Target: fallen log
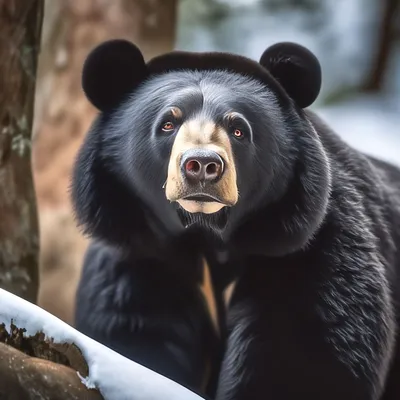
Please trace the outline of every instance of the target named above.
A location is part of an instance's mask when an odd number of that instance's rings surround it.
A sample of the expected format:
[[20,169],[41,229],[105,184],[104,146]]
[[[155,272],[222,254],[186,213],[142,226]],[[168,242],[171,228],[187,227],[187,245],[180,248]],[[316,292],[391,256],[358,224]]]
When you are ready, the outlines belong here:
[[99,343],[82,334],[56,317],[37,306],[0,288],[0,398],[10,400],[29,400],[33,399],[54,400],[101,400],[203,400],[201,397],[169,379],[143,366],[128,359]]
[[103,398],[99,391],[87,389],[80,379],[75,370],[60,364],[51,361],[29,356],[18,350],[6,344],[0,343],[0,398],[12,400],[31,400],[39,398],[57,400],[76,400],[80,399],[93,400],[101,400]]

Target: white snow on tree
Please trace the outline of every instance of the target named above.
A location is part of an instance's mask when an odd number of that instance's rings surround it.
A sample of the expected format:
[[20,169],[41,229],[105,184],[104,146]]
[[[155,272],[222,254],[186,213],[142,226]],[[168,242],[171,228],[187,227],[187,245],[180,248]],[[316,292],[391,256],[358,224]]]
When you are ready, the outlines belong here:
[[[145,367],[126,358],[101,344],[82,334],[56,317],[37,306],[0,288],[0,394],[7,390],[13,390],[13,395],[22,394],[17,397],[21,400],[32,398],[27,393],[33,390],[35,384],[47,391],[58,389],[50,398],[55,399],[81,399],[130,400],[202,400],[202,398],[177,383]],[[41,381],[40,385],[32,377]],[[16,375],[15,382],[11,382]]]

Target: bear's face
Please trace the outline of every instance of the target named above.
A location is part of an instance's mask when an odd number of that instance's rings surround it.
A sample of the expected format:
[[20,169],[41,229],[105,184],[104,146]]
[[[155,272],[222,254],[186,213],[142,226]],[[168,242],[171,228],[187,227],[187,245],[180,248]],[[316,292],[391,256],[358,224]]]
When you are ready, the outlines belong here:
[[279,200],[286,192],[289,181],[293,175],[299,149],[297,134],[309,128],[300,110],[314,101],[320,89],[320,72],[318,62],[312,54],[298,45],[280,44],[267,49],[259,63],[241,57],[217,53],[198,54],[175,52],[156,58],[145,64],[142,55],[136,47],[126,41],[111,41],[99,46],[89,56],[84,68],[83,87],[88,97],[102,112],[94,129],[100,146],[97,150],[104,166],[108,166],[111,175],[124,187],[125,195],[134,194],[153,218],[153,223],[173,232],[193,225],[207,227],[223,236],[225,231],[231,234],[249,215]]
[[146,204],[151,204],[155,213],[162,219],[167,203],[176,211],[185,226],[200,220],[212,228],[224,229],[234,208],[236,215],[242,214],[251,203],[253,208],[263,201],[275,176],[274,171],[282,171],[280,152],[285,150],[289,135],[282,127],[283,116],[273,93],[254,80],[238,75],[219,71],[203,72],[170,72],[154,78],[143,84],[112,117],[108,134],[110,155],[125,173],[126,181],[142,198]]

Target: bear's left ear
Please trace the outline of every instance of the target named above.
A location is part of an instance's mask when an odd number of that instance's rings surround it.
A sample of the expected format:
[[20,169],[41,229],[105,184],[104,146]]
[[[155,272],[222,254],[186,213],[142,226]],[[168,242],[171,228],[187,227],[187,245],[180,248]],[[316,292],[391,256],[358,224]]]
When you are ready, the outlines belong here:
[[120,39],[115,39],[104,42],[93,49],[89,54],[84,64],[82,74],[82,88],[90,102],[101,111],[106,111],[117,105],[122,99],[147,77],[148,70],[141,52],[134,44],[126,40]]
[[321,88],[321,67],[319,61],[313,53],[304,47],[298,44],[289,42],[282,42],[271,46],[265,50],[260,59],[260,64],[268,70],[274,78],[278,81],[288,94],[301,108],[305,108],[309,106],[316,100]]

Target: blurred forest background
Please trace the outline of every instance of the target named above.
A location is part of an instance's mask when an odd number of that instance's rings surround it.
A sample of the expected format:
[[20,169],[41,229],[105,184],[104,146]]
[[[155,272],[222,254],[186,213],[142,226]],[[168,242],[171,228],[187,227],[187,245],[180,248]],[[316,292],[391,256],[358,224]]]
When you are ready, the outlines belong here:
[[[36,86],[32,146],[32,162],[40,231],[40,281],[38,304],[67,322],[72,323],[74,308],[74,296],[87,241],[75,226],[68,192],[71,169],[76,152],[96,113],[82,93],[80,82],[82,65],[88,52],[101,41],[115,37],[126,38],[138,44],[148,59],[160,53],[176,49],[199,51],[219,50],[236,52],[258,60],[265,48],[278,41],[293,41],[303,44],[319,57],[323,70],[323,88],[319,100],[312,106],[348,142],[360,149],[400,165],[400,0],[47,0],[45,4]],[[0,23],[0,47],[5,45],[7,37]],[[0,16],[5,3],[19,3],[14,0],[0,0]],[[7,288],[6,275],[0,275],[0,285]],[[0,214],[0,226],[5,221],[5,216]],[[2,98],[0,108],[8,99]],[[19,1],[27,5],[34,1]],[[1,74],[13,72],[1,69]],[[1,151],[0,147],[0,181],[1,177]]]

